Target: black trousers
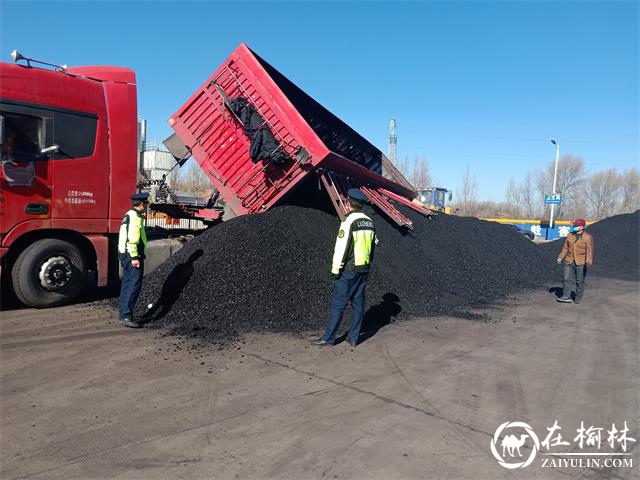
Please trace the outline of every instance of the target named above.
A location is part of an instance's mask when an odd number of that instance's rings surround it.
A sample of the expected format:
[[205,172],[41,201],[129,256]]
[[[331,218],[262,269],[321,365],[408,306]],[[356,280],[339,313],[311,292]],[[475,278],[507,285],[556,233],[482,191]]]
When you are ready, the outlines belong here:
[[585,279],[587,271],[587,265],[576,265],[574,261],[571,265],[564,264],[563,275],[563,289],[562,296],[566,298],[570,296],[573,285],[575,281],[575,296],[576,300],[581,300],[583,296],[585,283]]
[[127,256],[127,259],[120,259],[123,270],[120,295],[119,314],[121,320],[126,318],[131,319],[135,305],[141,290],[144,271],[144,260],[140,260],[140,267],[136,268],[132,266],[131,261]]
[[351,321],[348,338],[352,342],[357,343],[365,312],[365,290],[368,279],[369,272],[360,273],[352,271],[344,271],[339,278],[335,280],[331,303],[330,314],[330,319],[322,339],[330,343],[334,342],[345,309],[350,300],[352,308]]

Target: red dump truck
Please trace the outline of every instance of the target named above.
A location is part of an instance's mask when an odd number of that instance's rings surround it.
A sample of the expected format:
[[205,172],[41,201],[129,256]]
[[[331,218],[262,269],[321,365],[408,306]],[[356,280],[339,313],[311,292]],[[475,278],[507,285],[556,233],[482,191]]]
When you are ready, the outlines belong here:
[[97,272],[97,285],[106,285],[113,248],[110,243],[119,230],[122,215],[130,206],[129,196],[135,187],[137,170],[137,110],[135,73],[131,69],[115,67],[33,68],[29,65],[0,63],[0,137],[1,141],[0,196],[0,252],[2,283],[11,281],[18,298],[25,304],[38,307],[57,305],[71,301],[80,293],[87,282],[88,271]]
[[[0,63],[0,273],[3,284],[11,283],[20,301],[35,308],[59,305],[73,301],[87,284],[91,272],[98,286],[105,286],[110,278],[117,278],[116,240],[123,212],[129,208],[129,195],[135,190],[137,171],[137,124],[136,79],[133,70],[118,67],[34,68],[31,61],[14,52],[23,65]],[[303,197],[322,184],[341,218],[346,213],[345,191],[354,185],[367,193],[372,202],[398,224],[410,228],[411,222],[392,205],[394,200],[424,213],[429,212],[411,202],[417,193],[379,150],[337,118],[248,48],[242,44],[168,121],[176,133],[165,142],[178,161],[193,156],[213,183],[231,215],[258,214],[281,202],[293,191]],[[210,209],[194,211],[172,205],[157,205],[157,210],[215,220],[221,212]]]
[[345,191],[352,187],[360,187],[375,205],[399,225],[411,228],[411,221],[397,210],[389,200],[399,202],[426,214],[431,213],[411,201],[417,194],[413,188],[378,149],[308,95],[242,43],[168,121],[176,133],[164,142],[177,158],[193,155],[235,215],[259,213],[281,202],[291,192],[319,182],[324,186],[340,218],[346,213]]

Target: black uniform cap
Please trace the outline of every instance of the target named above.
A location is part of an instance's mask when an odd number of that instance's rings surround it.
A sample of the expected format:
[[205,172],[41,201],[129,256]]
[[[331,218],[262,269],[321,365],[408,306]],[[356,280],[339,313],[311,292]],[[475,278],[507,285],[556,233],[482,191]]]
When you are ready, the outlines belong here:
[[137,193],[130,196],[130,199],[136,201],[141,201],[148,202],[149,194],[148,192],[140,192],[142,193]]
[[358,203],[363,203],[367,202],[368,199],[366,195],[358,188],[352,188],[347,191],[347,195],[348,199],[352,200]]

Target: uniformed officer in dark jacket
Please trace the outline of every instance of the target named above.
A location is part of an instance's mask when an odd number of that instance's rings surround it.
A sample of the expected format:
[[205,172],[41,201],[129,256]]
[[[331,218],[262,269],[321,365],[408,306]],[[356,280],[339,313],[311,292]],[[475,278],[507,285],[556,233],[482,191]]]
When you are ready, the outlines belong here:
[[144,272],[144,262],[147,239],[144,227],[144,219],[143,215],[148,205],[149,193],[138,193],[130,196],[132,203],[132,207],[124,216],[120,227],[118,247],[119,257],[123,271],[122,276],[119,307],[119,314],[120,320],[125,326],[133,328],[141,328],[142,324],[133,319],[133,311],[141,289]]
[[365,290],[375,247],[378,243],[373,222],[361,209],[368,199],[360,190],[354,188],[347,192],[350,210],[339,228],[335,246],[331,272],[335,279],[331,303],[330,319],[324,335],[319,339],[312,342],[315,346],[330,346],[334,344],[343,313],[350,300],[352,309],[351,322],[348,337],[348,341],[351,346],[356,347],[364,315],[365,303]]

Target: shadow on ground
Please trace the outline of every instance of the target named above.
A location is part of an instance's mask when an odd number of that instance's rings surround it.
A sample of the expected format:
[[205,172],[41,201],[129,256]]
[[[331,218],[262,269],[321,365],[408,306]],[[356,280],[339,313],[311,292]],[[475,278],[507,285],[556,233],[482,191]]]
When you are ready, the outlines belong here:
[[194,264],[204,253],[202,249],[198,249],[190,255],[187,261],[177,265],[167,277],[160,294],[157,303],[148,311],[144,315],[141,319],[143,323],[150,323],[164,317],[171,309],[174,304],[178,299],[194,272]]
[[369,308],[365,315],[359,338],[359,343],[365,342],[376,334],[380,330],[394,321],[397,316],[401,313],[402,309],[399,303],[400,299],[396,294],[388,292],[383,295],[381,302]]

